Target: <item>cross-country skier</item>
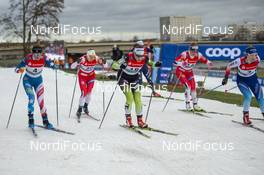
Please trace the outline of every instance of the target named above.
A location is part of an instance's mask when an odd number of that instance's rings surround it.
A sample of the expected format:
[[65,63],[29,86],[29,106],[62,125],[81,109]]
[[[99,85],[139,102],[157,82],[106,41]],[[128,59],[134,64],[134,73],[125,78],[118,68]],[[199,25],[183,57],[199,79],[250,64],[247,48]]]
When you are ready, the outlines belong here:
[[251,123],[249,115],[249,110],[251,102],[252,94],[253,93],[257,100],[261,110],[263,117],[264,115],[264,101],[263,94],[261,86],[258,81],[258,76],[257,78],[256,71],[257,67],[260,62],[260,58],[257,53],[257,51],[255,47],[249,46],[251,47],[246,48],[245,55],[245,56],[236,59],[228,64],[226,71],[225,76],[222,82],[222,86],[227,84],[229,75],[232,68],[236,68],[238,69],[237,76],[237,83],[239,90],[240,90],[244,97],[243,102],[243,121],[245,125],[250,125]]
[[201,62],[202,63],[207,64],[209,69],[212,67],[212,62],[207,59],[199,52],[198,51],[198,47],[197,43],[191,43],[189,47],[189,49],[190,50],[182,52],[178,57],[177,56],[174,63],[176,67],[176,76],[185,87],[185,98],[186,108],[187,110],[191,110],[190,100],[192,97],[193,106],[193,110],[198,111],[202,111],[204,110],[200,107],[198,105],[196,89],[196,84],[194,76],[193,69],[197,62]]
[[39,46],[34,46],[32,49],[32,53],[28,54],[17,66],[14,71],[18,73],[23,73],[25,67],[26,71],[26,72],[23,78],[23,85],[26,93],[28,97],[28,116],[29,118],[28,125],[30,128],[34,128],[34,108],[35,94],[36,94],[41,114],[43,122],[44,127],[51,129],[53,128],[53,125],[49,122],[47,114],[47,111],[44,104],[44,88],[42,76],[42,72],[45,65],[49,67],[57,69],[58,65],[53,63],[50,59],[49,61],[43,52],[42,54],[42,48]]
[[[132,119],[131,114],[131,110],[133,102],[135,103],[135,107],[137,118],[138,127],[145,128],[149,126],[143,121],[142,107],[141,96],[140,88],[141,82],[140,80],[141,76],[141,72],[140,72],[145,63],[146,63],[147,59],[146,53],[144,47],[139,45],[136,45],[134,49],[130,52],[128,53],[120,67],[121,68],[118,73],[119,85],[124,94],[125,94],[126,98],[125,110],[126,122],[129,127],[133,127]],[[158,67],[160,64],[158,61],[156,64]],[[149,62],[149,64],[154,64],[153,62]]]
[[81,57],[78,61],[73,63],[71,66],[72,70],[78,68],[78,73],[77,71],[79,83],[81,94],[79,101],[79,107],[76,114],[79,119],[80,117],[83,109],[88,116],[89,114],[88,106],[91,100],[91,96],[92,90],[93,89],[96,76],[95,71],[94,69],[97,64],[101,64],[102,65],[105,63],[103,59],[98,57],[93,49],[89,49],[86,54]]
[[[151,58],[154,52],[154,47],[152,45],[149,47],[144,47],[144,42],[142,41],[137,41],[133,48],[131,50],[133,53],[134,48],[140,46],[138,47],[143,47],[145,48],[146,56],[147,59],[145,64],[144,65],[141,70],[141,75],[140,80],[142,84],[143,79],[142,78],[142,74],[144,75],[146,79],[152,90],[152,92],[153,96],[158,97],[162,96],[161,95],[155,91],[155,89],[153,81],[151,79],[151,74],[148,67],[149,66],[148,63],[149,61],[148,60],[152,61],[152,59]],[[160,63],[158,62],[157,62],[158,64]]]

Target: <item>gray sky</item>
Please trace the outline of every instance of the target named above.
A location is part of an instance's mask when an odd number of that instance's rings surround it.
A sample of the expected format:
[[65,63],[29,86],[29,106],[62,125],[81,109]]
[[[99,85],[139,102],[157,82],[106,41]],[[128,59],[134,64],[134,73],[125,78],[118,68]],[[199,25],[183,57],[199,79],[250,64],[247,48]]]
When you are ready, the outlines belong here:
[[135,31],[158,32],[159,28],[159,16],[201,16],[203,24],[208,25],[222,25],[236,22],[240,22],[245,19],[250,20],[255,20],[260,22],[264,22],[264,13],[263,9],[264,5],[264,0],[202,0],[198,1],[190,0],[107,0],[65,0],[65,10],[61,17],[63,23],[74,23],[83,24],[102,25],[106,29],[113,31]]
[[[65,0],[65,8],[60,18],[63,24],[91,26],[103,26],[103,32],[159,32],[159,16],[201,16],[203,25],[226,25],[232,23],[238,23],[244,20],[256,21],[262,23],[264,22],[264,0],[202,0],[198,1],[190,0]],[[9,5],[9,0],[0,0],[1,5],[0,8],[0,12],[4,12]]]

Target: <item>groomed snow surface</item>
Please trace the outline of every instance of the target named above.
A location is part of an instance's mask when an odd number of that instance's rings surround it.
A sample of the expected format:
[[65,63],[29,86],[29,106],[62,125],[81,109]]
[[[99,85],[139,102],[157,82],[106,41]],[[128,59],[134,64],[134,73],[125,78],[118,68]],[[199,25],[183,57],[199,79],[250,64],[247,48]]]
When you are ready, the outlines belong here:
[[[264,170],[264,133],[231,122],[231,120],[242,121],[242,108],[238,106],[205,99],[199,99],[199,105],[209,111],[215,111],[235,114],[231,117],[213,114],[208,114],[211,118],[200,117],[191,113],[177,111],[185,108],[184,102],[171,100],[168,105],[165,112],[161,112],[165,103],[165,99],[153,99],[148,120],[148,124],[152,127],[180,134],[177,137],[144,131],[144,132],[152,137],[149,139],[120,127],[119,124],[125,124],[124,109],[125,97],[118,88],[101,129],[98,129],[99,122],[83,117],[78,124],[75,115],[77,109],[80,90],[77,86],[71,118],[68,117],[75,76],[58,71],[59,97],[59,128],[77,133],[73,136],[37,128],[38,138],[34,138],[31,132],[27,127],[27,98],[21,83],[9,128],[5,128],[19,77],[12,69],[0,68],[1,95],[0,101],[1,107],[0,122],[0,175],[23,175],[28,174],[51,175],[55,174],[72,175],[86,174],[107,175],[111,174],[142,175],[173,175],[177,174],[218,175],[240,175],[262,175]],[[45,102],[50,120],[56,127],[55,78],[55,72],[50,69],[45,69],[43,73],[45,89]],[[90,113],[97,118],[101,118],[103,113],[102,104],[103,98],[102,93],[99,89],[102,85],[106,88],[106,102],[108,102],[116,82],[96,82],[92,101],[90,107]],[[208,90],[220,83],[222,79],[208,78],[206,82]],[[37,105],[35,105],[35,120],[38,125],[42,123]],[[258,108],[251,108],[250,113],[252,117],[262,117]],[[264,121],[254,121],[254,125],[264,129]],[[149,98],[142,97],[145,114]],[[183,99],[183,94],[174,94],[173,97]],[[226,88],[234,87],[235,83],[229,83]],[[168,96],[168,92],[162,91],[161,95]],[[134,124],[137,118],[133,114]],[[150,91],[144,94],[149,95]]]

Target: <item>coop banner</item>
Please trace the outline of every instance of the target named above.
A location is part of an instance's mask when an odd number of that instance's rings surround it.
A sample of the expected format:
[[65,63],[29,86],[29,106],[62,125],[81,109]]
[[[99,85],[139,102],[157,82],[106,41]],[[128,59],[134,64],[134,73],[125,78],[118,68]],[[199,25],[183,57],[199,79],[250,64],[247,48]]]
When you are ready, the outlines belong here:
[[[228,44],[217,45],[209,44],[200,44],[199,47],[199,52],[205,56],[207,58],[212,61],[230,61],[240,57],[244,55],[245,48],[249,46],[246,44],[232,44],[234,45]],[[160,60],[161,58],[163,64],[158,73],[158,77],[157,82],[160,83],[164,84],[165,83],[169,83],[169,79],[171,79],[172,65],[176,57],[182,52],[186,50],[188,50],[189,45],[187,44],[163,44],[161,45],[161,49]],[[261,59],[264,59],[264,44],[255,44],[252,46],[255,46]]]

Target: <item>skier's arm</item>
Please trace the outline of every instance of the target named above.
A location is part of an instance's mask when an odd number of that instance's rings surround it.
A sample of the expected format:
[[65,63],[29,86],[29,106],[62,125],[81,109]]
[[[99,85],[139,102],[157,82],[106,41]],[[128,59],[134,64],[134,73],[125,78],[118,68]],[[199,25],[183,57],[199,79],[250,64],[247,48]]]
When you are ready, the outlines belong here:
[[226,68],[225,75],[222,81],[222,85],[226,85],[228,81],[228,78],[230,74],[232,68],[239,67],[241,63],[241,62],[240,58],[237,58],[237,59],[229,63]]
[[58,67],[54,65],[56,64],[51,60],[47,59],[45,59],[45,63],[47,66],[47,67],[55,69],[56,68]]
[[146,79],[149,84],[153,87],[153,83],[150,77],[150,76],[147,65],[145,64],[142,68],[141,70]]
[[76,62],[72,63],[70,67],[72,69],[77,69],[79,66],[79,64],[77,60]]
[[209,69],[213,66],[212,62],[205,57],[200,53],[198,53],[199,62],[204,63],[202,64],[207,64]]
[[58,63],[59,65],[58,60],[55,60],[53,61],[50,59],[45,55],[44,54],[45,65],[50,68],[57,69],[58,69]]
[[173,63],[173,64],[175,67],[180,66],[184,66],[184,64],[186,64],[184,60],[185,56],[185,53],[184,52],[182,53],[178,56],[176,57],[174,62]]
[[120,69],[125,69],[127,67],[128,55],[126,54],[122,59],[121,58],[119,62],[120,64]]
[[240,58],[237,58],[237,59],[231,62],[227,65],[225,73],[225,77],[228,77],[230,74],[232,68],[239,67],[241,63]]
[[23,58],[21,62],[16,66],[15,71],[17,73],[23,73],[24,71],[24,69],[23,69],[26,65],[26,58]]

